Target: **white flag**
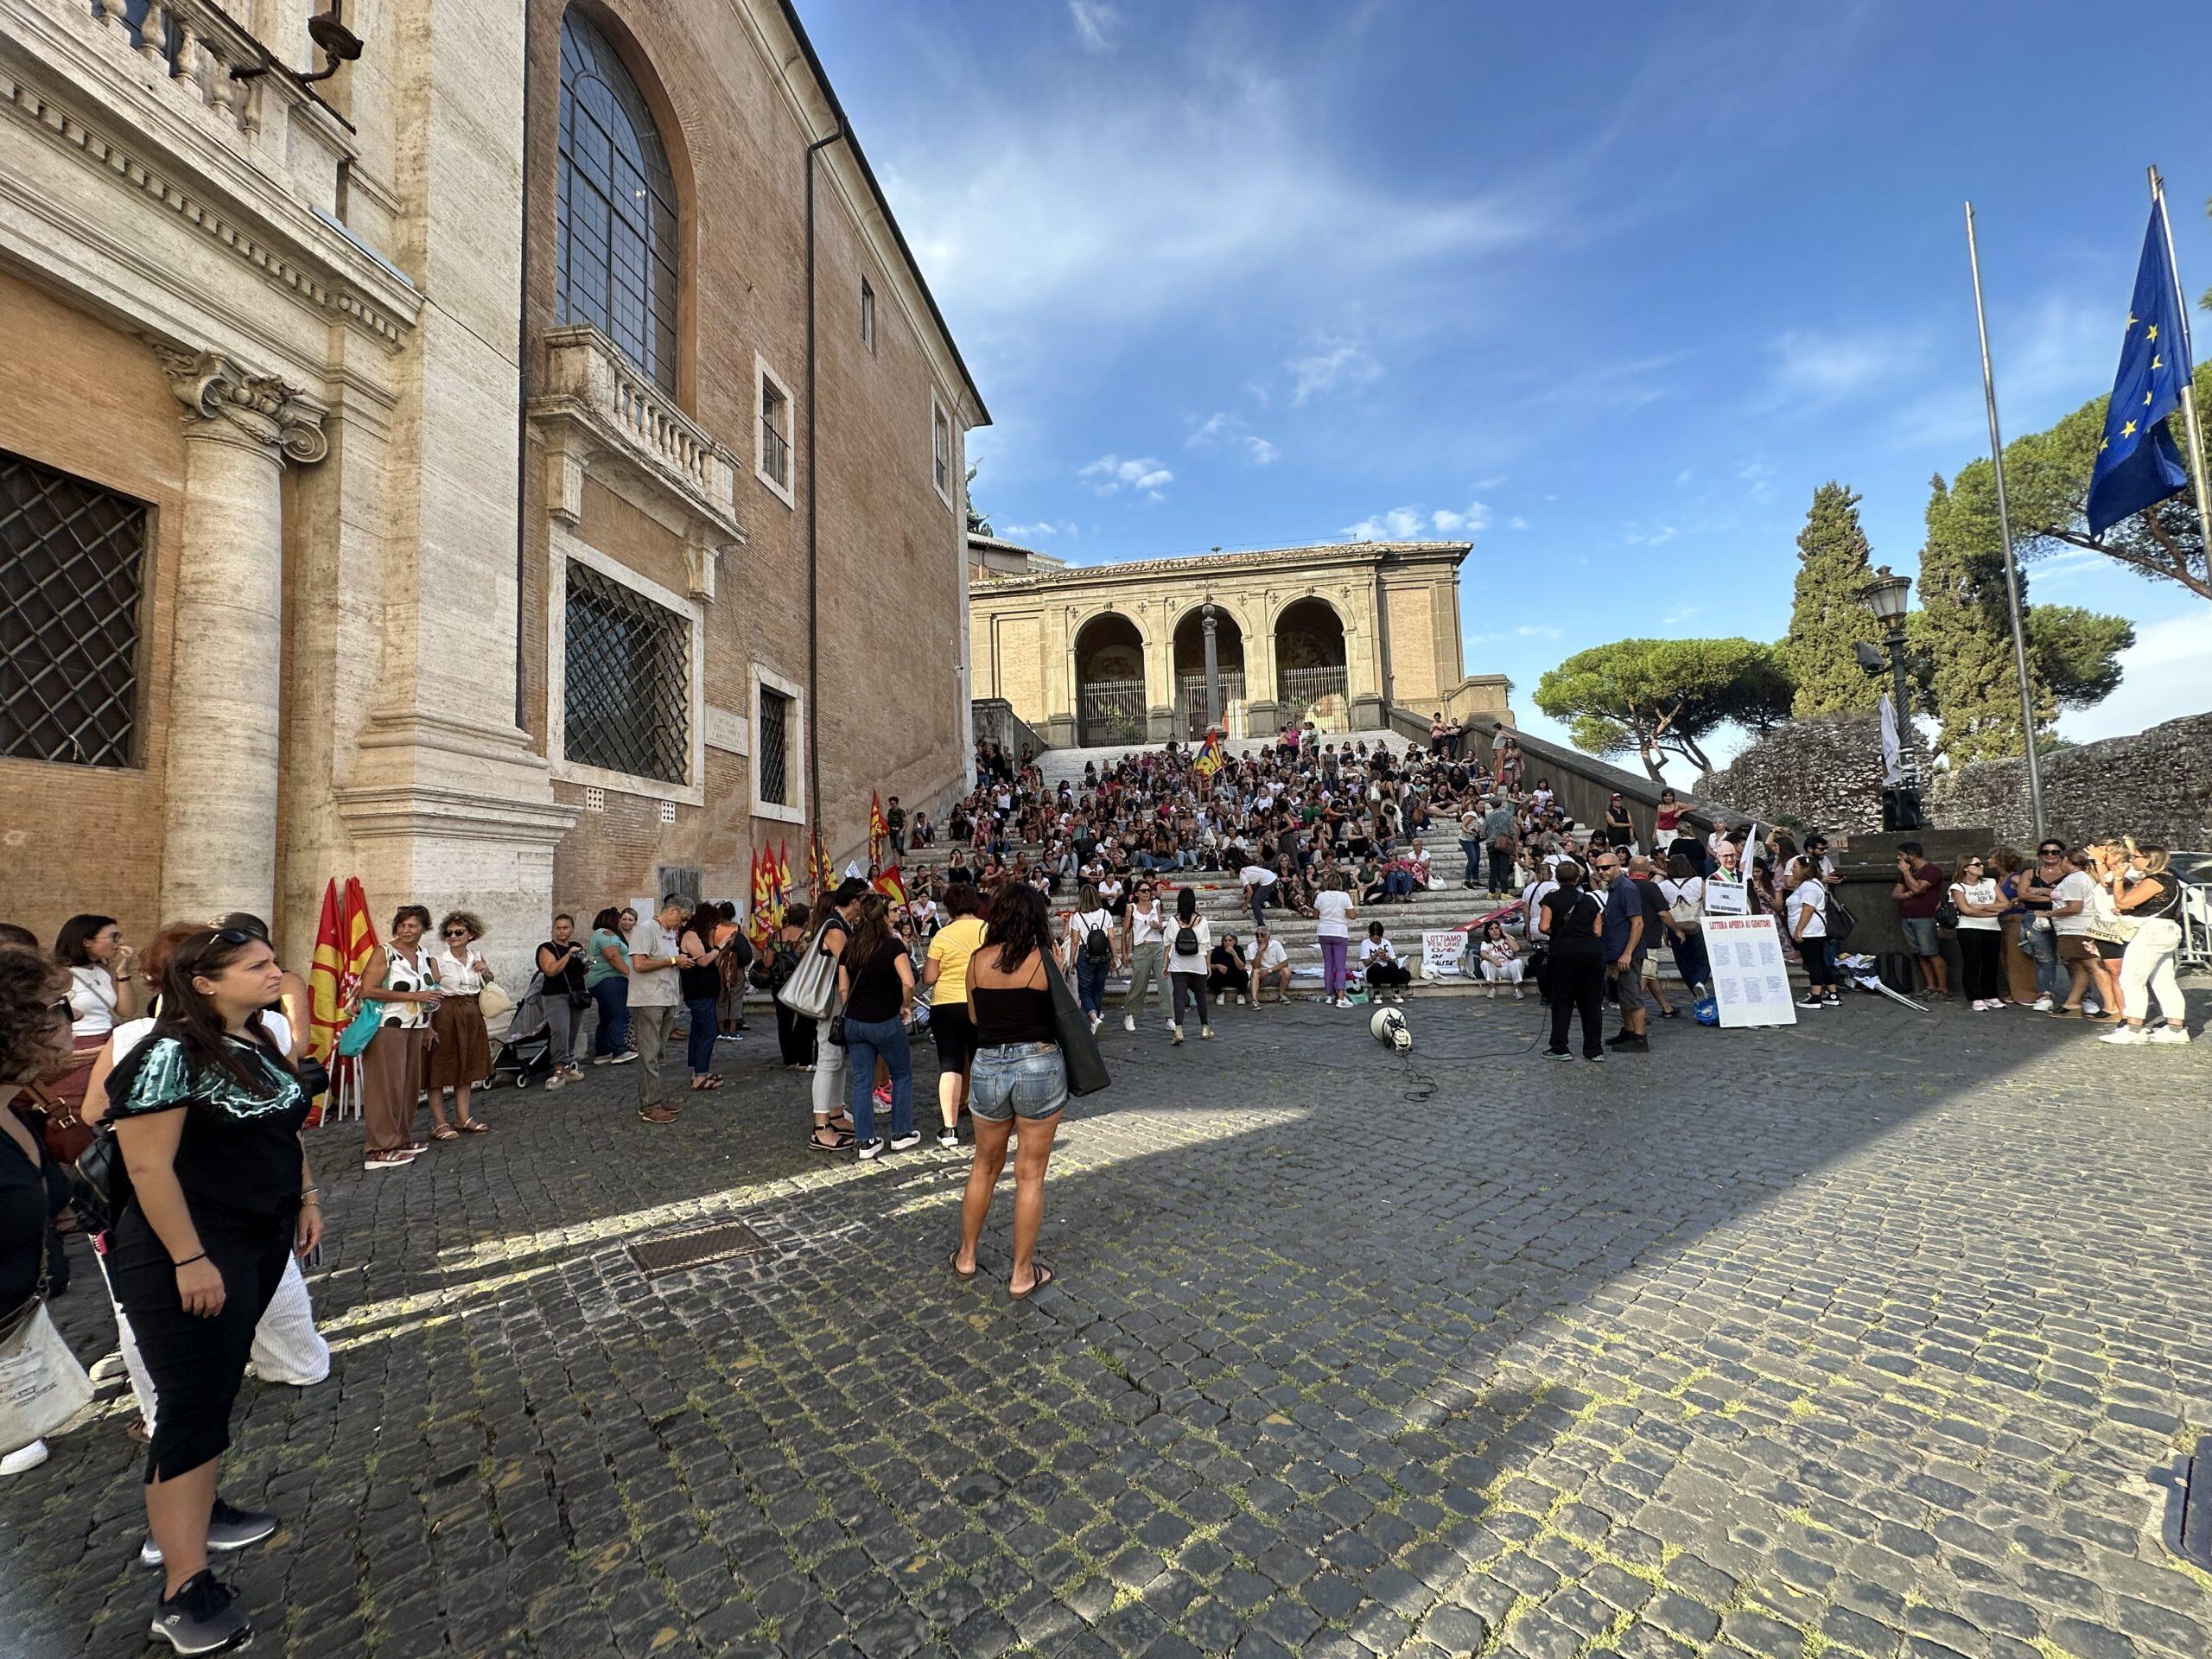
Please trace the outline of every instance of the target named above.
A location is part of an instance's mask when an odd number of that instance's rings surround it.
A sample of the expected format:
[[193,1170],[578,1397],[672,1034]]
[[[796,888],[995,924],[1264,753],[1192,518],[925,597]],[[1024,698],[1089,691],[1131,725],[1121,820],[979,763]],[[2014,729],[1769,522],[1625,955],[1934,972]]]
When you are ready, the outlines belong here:
[[1895,786],[1902,781],[1900,737],[1897,713],[1891,698],[1885,693],[1880,702],[1880,734],[1884,761],[1885,786]]

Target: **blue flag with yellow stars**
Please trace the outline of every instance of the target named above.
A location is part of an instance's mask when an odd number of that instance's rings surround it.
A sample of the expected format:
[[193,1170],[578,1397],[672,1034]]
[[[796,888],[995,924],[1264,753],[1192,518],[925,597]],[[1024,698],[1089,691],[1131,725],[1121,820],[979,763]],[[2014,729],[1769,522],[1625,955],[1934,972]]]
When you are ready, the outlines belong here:
[[2088,496],[2086,519],[2092,535],[2182,490],[2189,481],[2186,468],[2165,426],[2165,418],[2189,393],[2191,374],[2173,270],[2169,260],[2159,204],[2154,204],[2140,261],[2120,363]]

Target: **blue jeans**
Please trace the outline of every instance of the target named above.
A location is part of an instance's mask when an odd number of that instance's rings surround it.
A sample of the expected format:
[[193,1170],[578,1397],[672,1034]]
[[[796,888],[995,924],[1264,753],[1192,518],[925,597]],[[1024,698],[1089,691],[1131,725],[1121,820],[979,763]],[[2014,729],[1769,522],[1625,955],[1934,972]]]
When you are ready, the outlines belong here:
[[592,1047],[593,1057],[618,1055],[626,1051],[628,1040],[628,979],[619,975],[611,975],[591,988],[598,1012]]
[[716,1034],[717,998],[687,999],[685,1005],[689,1012],[687,1058],[688,1067],[696,1077],[711,1073]]
[[970,1110],[976,1118],[997,1123],[1016,1117],[1036,1120],[1050,1117],[1064,1109],[1068,1097],[1064,1058],[1056,1046],[1044,1043],[995,1046],[976,1051],[971,1071]]
[[1109,963],[1091,962],[1087,954],[1078,953],[1076,963],[1076,988],[1079,1004],[1085,1012],[1095,1016],[1103,1014],[1103,995],[1108,976]]
[[1687,987],[1694,988],[1704,984],[1710,979],[1710,958],[1699,931],[1686,931],[1672,942],[1672,953],[1677,969]]
[[1415,890],[1414,878],[1411,873],[1404,870],[1394,870],[1385,873],[1383,885],[1386,896],[1410,896]]
[[848,1016],[845,1021],[848,1060],[850,1069],[849,1103],[857,1141],[863,1144],[875,1138],[874,1090],[876,1059],[880,1056],[889,1070],[892,1090],[891,1135],[898,1139],[913,1132],[912,1077],[910,1046],[904,1023],[897,1018],[880,1022],[857,1021]]
[[1482,870],[1484,848],[1482,842],[1461,837],[1459,843],[1464,855],[1465,872],[1462,885],[1469,887],[1474,886]]
[[2034,927],[2037,918],[2032,912],[2023,920],[2022,947],[2035,963],[2037,985],[2039,996],[2050,996],[2056,1001],[2063,999],[2069,976],[2057,955],[2055,932]]

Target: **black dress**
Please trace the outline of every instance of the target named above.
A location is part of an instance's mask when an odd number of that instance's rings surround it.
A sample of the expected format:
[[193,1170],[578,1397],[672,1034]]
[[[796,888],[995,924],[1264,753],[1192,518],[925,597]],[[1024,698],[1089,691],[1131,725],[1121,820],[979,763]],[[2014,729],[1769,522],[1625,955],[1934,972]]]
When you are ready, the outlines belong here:
[[28,1131],[37,1153],[35,1162],[26,1156],[12,1135],[0,1134],[0,1319],[22,1306],[36,1291],[43,1262],[53,1274],[50,1291],[66,1281],[52,1223],[69,1201],[70,1191],[65,1173],[45,1153],[35,1131]]

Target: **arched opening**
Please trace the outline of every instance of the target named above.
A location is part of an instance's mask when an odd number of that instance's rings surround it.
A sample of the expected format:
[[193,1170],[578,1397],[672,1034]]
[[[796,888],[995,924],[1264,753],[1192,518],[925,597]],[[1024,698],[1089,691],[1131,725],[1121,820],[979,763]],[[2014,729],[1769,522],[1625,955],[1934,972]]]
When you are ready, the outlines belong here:
[[1078,632],[1075,650],[1078,743],[1085,747],[1141,744],[1147,737],[1144,641],[1134,622],[1117,613],[1107,613],[1092,619]]
[[[1185,738],[1202,739],[1210,722],[1206,695],[1205,607],[1192,609],[1178,623],[1173,640],[1178,731]],[[1218,702],[1210,715],[1213,722],[1229,725],[1231,706],[1241,704],[1247,698],[1244,649],[1241,627],[1226,607],[1215,606],[1216,667],[1219,683]]]
[[562,19],[556,233],[556,321],[561,324],[588,323],[602,331],[630,360],[666,391],[677,390],[680,218],[671,158],[648,101],[608,38],[579,8],[572,5]]
[[1323,728],[1338,731],[1349,728],[1347,656],[1343,620],[1333,607],[1322,599],[1309,597],[1294,601],[1280,614],[1274,628],[1278,700],[1284,721],[1311,719]]

